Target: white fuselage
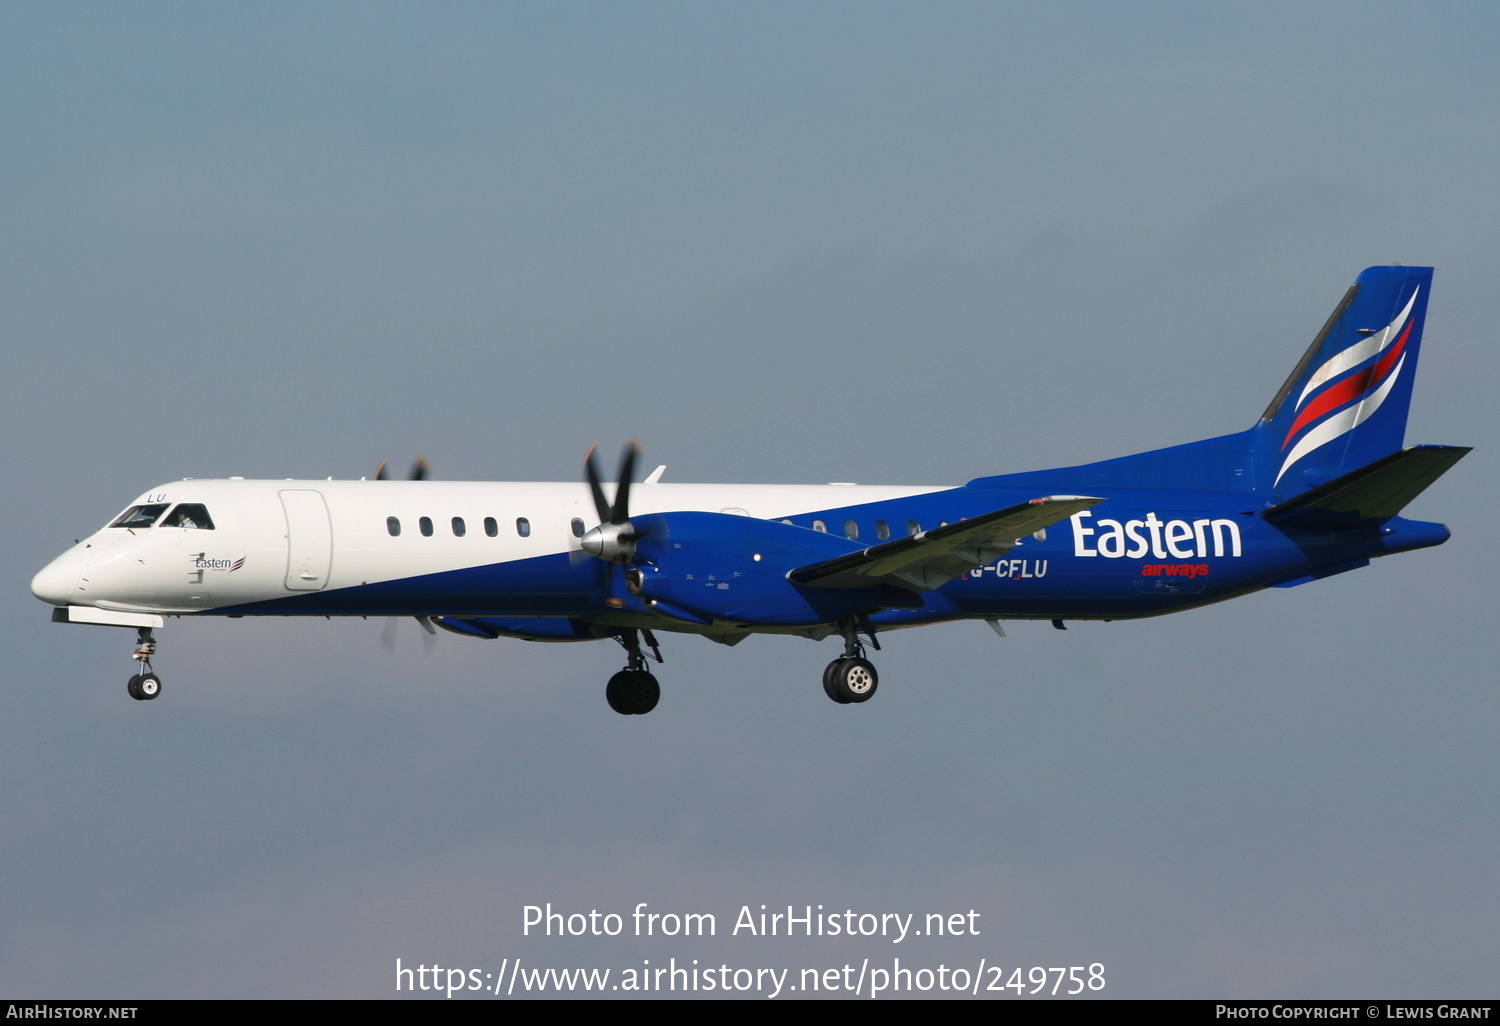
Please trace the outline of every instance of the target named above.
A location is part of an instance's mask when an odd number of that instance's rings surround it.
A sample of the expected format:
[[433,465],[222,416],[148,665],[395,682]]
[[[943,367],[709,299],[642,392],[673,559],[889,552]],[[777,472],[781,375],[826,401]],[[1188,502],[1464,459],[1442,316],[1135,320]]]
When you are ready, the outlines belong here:
[[[36,575],[31,590],[53,605],[163,614],[201,613],[285,598],[567,553],[589,560],[580,550],[579,535],[599,522],[586,486],[580,483],[206,480],[188,479],[154,488],[136,499],[132,506],[198,504],[211,515],[212,528],[169,526],[165,517],[149,528],[109,526],[80,541]],[[687,511],[722,512],[772,520],[797,517],[804,527],[807,512],[930,493],[941,489],[922,487],[676,484],[638,484],[631,491],[632,513]],[[826,529],[837,534],[843,526],[831,523]]]

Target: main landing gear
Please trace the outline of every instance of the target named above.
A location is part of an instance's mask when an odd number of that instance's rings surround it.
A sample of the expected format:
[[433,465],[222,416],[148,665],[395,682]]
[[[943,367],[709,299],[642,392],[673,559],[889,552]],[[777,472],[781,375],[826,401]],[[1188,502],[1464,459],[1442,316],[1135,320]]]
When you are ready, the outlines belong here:
[[[829,698],[840,704],[853,704],[865,702],[873,696],[878,686],[878,677],[875,667],[864,656],[864,647],[859,638],[858,626],[852,621],[846,621],[841,625],[845,641],[845,655],[833,661],[826,667],[823,676],[823,687]],[[865,627],[872,646],[880,649],[873,630],[866,623]]]
[[623,715],[643,715],[653,710],[659,701],[660,689],[657,679],[645,669],[646,660],[640,649],[641,634],[659,664],[663,661],[654,635],[648,629],[638,633],[635,629],[629,629],[616,638],[628,652],[628,662],[626,668],[611,677],[606,688],[606,699],[613,710]]
[[152,671],[151,658],[155,651],[156,643],[150,627],[140,627],[136,629],[138,634],[137,647],[131,658],[140,663],[143,673],[132,675],[126,688],[131,697],[137,700],[150,700],[156,698],[161,690],[161,679]]

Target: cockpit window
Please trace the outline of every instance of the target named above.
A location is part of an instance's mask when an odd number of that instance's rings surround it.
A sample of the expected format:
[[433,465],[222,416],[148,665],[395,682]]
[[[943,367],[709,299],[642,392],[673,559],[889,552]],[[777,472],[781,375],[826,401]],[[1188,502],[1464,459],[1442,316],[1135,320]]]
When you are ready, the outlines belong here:
[[133,506],[122,514],[110,527],[139,529],[151,527],[167,508],[165,503]]
[[170,527],[210,530],[214,529],[214,525],[204,505],[183,503],[176,506],[168,516],[161,522],[160,527]]

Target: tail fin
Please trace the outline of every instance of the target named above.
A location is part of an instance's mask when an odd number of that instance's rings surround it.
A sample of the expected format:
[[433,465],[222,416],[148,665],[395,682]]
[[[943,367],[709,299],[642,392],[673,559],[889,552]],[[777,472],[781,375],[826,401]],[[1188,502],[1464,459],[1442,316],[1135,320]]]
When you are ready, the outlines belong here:
[[1432,267],[1370,267],[1361,273],[1254,428],[1258,486],[1273,495],[1297,495],[1401,449],[1433,272]]

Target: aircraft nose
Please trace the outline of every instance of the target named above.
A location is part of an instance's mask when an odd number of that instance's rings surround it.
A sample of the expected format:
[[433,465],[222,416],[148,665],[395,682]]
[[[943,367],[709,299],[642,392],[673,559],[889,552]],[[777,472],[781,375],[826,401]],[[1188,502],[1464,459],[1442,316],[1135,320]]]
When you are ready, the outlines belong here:
[[81,570],[78,559],[73,552],[67,552],[54,560],[32,578],[31,587],[32,593],[40,600],[56,606],[66,606],[77,601]]

